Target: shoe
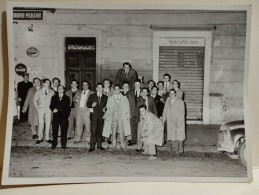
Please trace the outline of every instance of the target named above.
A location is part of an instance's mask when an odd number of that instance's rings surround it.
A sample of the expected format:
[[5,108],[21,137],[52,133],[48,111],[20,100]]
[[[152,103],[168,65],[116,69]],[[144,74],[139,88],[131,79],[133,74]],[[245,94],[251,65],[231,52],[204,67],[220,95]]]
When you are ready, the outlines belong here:
[[109,145],[113,143],[109,140],[109,141],[106,142],[109,144]]
[[130,139],[128,142],[128,146],[130,146],[134,145]]
[[106,150],[102,147],[98,147],[97,149],[102,150]]
[[147,159],[152,160],[154,160],[158,158],[155,156],[151,156]]
[[145,154],[149,154],[146,152],[142,152],[142,154],[147,155]]
[[143,150],[137,149],[134,151],[141,152]]
[[68,136],[67,140],[71,140],[73,138],[69,137]]
[[39,143],[43,142],[43,138],[42,140],[38,140],[37,139],[36,144],[41,144]]
[[66,147],[62,147],[63,150],[68,150],[70,149]]
[[73,145],[74,144],[78,144],[82,141],[74,141]]
[[52,150],[56,148],[57,147],[53,145],[51,148]]
[[94,149],[89,149],[88,152],[90,153],[94,151]]
[[32,138],[33,139],[37,139],[39,137],[37,135],[33,135]]
[[46,140],[46,142],[51,143],[53,142],[50,140]]

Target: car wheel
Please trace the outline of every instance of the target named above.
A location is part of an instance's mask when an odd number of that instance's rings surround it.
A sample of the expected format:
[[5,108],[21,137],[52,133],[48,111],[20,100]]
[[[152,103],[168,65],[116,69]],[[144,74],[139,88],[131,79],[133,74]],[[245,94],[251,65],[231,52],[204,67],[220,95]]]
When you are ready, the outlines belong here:
[[247,157],[246,146],[246,142],[244,139],[239,146],[238,151],[238,157],[241,164],[246,167],[247,165]]

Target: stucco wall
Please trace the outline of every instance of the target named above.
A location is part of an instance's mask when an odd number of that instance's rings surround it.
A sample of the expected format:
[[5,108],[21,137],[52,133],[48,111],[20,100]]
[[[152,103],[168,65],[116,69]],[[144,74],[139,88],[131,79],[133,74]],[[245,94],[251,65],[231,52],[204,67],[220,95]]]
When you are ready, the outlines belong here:
[[[169,30],[182,29],[180,30],[204,29],[211,30],[213,35],[211,67],[210,68],[210,123],[214,124],[218,124],[224,121],[243,119],[243,87],[244,67],[246,24],[246,14],[242,12],[235,12],[231,13],[221,12],[202,12],[198,13],[177,11],[177,12],[168,11],[162,13],[146,11],[141,13],[132,11],[127,12],[117,11],[113,12],[97,11],[81,11],[77,13],[70,11],[57,10],[54,14],[49,12],[45,12],[44,21],[18,21],[18,24],[14,24],[15,40],[15,64],[23,63],[29,66],[36,65],[41,67],[42,74],[31,75],[31,79],[36,76],[40,77],[45,76],[49,78],[59,77],[64,84],[65,80],[64,73],[65,68],[64,59],[64,37],[69,36],[97,36],[97,64],[99,73],[98,81],[106,77],[113,79],[118,69],[122,67],[123,62],[128,61],[132,64],[133,68],[138,71],[139,75],[144,76],[146,82],[152,78],[152,70],[153,66],[152,57],[152,32],[158,28]],[[37,47],[41,54],[36,58],[31,58],[26,55],[27,48],[32,46]],[[34,32],[28,32],[28,27],[33,23]],[[20,77],[16,74],[16,82],[21,81]]]

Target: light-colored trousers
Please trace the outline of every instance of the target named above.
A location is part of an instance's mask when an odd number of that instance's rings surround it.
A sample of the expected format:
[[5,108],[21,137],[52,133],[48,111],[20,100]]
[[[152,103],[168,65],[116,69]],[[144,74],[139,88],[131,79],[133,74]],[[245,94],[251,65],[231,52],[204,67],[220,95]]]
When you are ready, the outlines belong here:
[[171,146],[173,151],[176,151],[176,153],[180,153],[180,154],[184,152],[184,141],[180,141],[176,140],[171,142],[172,145]]
[[126,148],[125,134],[124,129],[123,122],[121,116],[117,115],[118,116],[113,116],[112,127],[112,148],[115,148],[117,144],[117,133],[119,133],[119,137],[121,148]]
[[71,110],[68,120],[69,124],[68,128],[67,137],[75,138],[73,137],[75,137],[76,127],[76,119],[77,117],[76,108],[71,108]]
[[141,150],[142,149],[143,141],[142,143],[141,132],[142,122],[138,122],[137,137],[137,146],[138,150]]
[[86,110],[82,108],[78,108],[78,110],[76,120],[76,139],[74,140],[79,141],[86,139],[87,142],[90,142],[91,132],[91,128],[90,130],[91,125],[90,116],[90,111],[84,111]]
[[146,153],[150,155],[156,155],[156,146],[154,144],[148,143],[147,142],[147,138],[142,138],[143,146],[145,154]]
[[38,108],[39,121],[39,125],[38,132],[39,140],[42,140],[43,139],[43,135],[44,123],[45,121],[45,132],[46,140],[50,140],[50,127],[51,123],[52,113],[49,107],[45,107],[41,108]]
[[38,135],[37,130],[37,126],[35,125],[31,125],[32,135]]

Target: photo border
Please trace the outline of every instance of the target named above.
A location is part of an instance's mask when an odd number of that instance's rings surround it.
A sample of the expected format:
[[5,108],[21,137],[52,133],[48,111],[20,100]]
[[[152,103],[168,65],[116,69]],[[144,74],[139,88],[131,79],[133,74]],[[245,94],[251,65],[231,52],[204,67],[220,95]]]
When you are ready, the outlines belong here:
[[[161,182],[165,181],[186,182],[248,182],[252,182],[252,167],[251,148],[250,137],[251,133],[249,129],[248,104],[248,81],[250,49],[251,31],[251,5],[186,5],[164,4],[104,4],[72,3],[38,3],[28,2],[24,3],[20,2],[7,2],[7,24],[8,46],[9,74],[9,93],[6,131],[3,169],[2,178],[2,185],[27,184],[40,184],[75,183],[111,182],[124,182],[157,181]],[[14,76],[15,72],[13,71],[15,67],[14,62],[14,47],[13,14],[13,7],[23,7],[46,8],[73,9],[95,9],[104,10],[108,9],[117,10],[188,10],[231,11],[246,11],[246,37],[244,73],[244,88],[243,92],[245,129],[247,153],[248,158],[247,165],[247,178],[220,177],[64,177],[24,178],[9,178],[9,167],[11,150],[11,146],[13,126],[13,102],[13,98],[9,98],[14,96]]]

